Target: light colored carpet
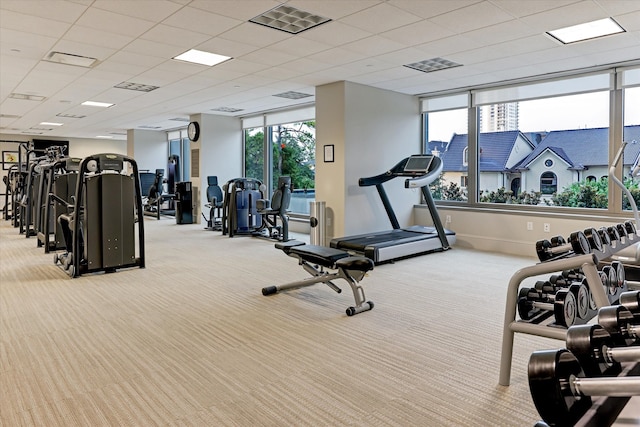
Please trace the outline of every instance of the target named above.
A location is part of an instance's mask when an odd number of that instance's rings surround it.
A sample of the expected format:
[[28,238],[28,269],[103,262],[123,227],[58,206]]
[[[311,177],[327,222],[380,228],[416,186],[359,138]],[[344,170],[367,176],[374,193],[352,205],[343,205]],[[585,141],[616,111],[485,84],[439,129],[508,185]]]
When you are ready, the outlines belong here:
[[354,302],[348,286],[338,295],[322,284],[264,298],[261,287],[308,277],[294,259],[273,248],[273,242],[247,237],[228,238],[202,229],[202,225],[176,225],[174,221],[146,219],[147,268],[70,279],[36,243],[35,238],[27,239],[5,221],[0,221],[0,424],[4,426],[423,426],[531,426],[539,419],[529,395],[525,366],[533,349],[561,347],[561,342],[516,334],[511,387],[497,386],[505,295],[510,275],[535,260],[457,249],[376,267],[363,282],[367,298],[375,302],[374,310],[348,318],[343,311]]

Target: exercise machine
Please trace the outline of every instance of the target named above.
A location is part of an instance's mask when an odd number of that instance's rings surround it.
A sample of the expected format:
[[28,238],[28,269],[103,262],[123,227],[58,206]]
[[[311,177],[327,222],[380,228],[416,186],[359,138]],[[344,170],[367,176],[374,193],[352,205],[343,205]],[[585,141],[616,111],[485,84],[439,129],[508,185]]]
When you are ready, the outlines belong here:
[[[71,213],[58,215],[58,219],[65,238],[66,252],[54,255],[54,263],[60,263],[71,278],[85,274],[103,271],[110,272],[129,267],[145,267],[144,227],[141,191],[137,164],[132,158],[117,154],[104,153],[90,156],[83,159],[79,166],[77,181],[73,203],[66,205]],[[53,196],[59,202],[66,203],[63,199]]]
[[[361,254],[371,259],[377,264],[407,257],[438,251],[448,250],[455,242],[455,233],[443,227],[428,185],[440,176],[443,166],[442,160],[438,157],[431,155],[413,155],[404,159],[383,174],[365,178],[360,178],[359,183],[360,187],[375,186],[377,190],[393,228],[392,230],[331,239],[330,247]],[[420,188],[433,222],[433,227],[415,225],[407,228],[401,228],[384,188],[382,184],[396,178],[406,178],[404,187],[408,189]]]
[[[348,308],[345,313],[350,316],[373,309],[374,305],[372,301],[366,301],[364,290],[359,284],[369,270],[374,268],[373,262],[368,258],[360,256],[351,256],[347,252],[322,246],[312,245],[307,245],[300,241],[293,240],[286,242],[275,243],[276,248],[282,250],[286,255],[296,258],[298,262],[312,277],[278,286],[269,286],[262,289],[262,294],[266,296],[275,294],[279,292],[310,286],[319,283],[324,283],[337,293],[343,292],[332,280],[344,279],[351,287],[355,301],[355,305]],[[325,268],[337,271],[333,272],[326,271]]]
[[251,178],[236,178],[228,181],[223,187],[224,196],[222,220],[222,234],[231,237],[238,235],[251,235],[262,227],[262,215],[259,214],[257,208],[257,201],[264,198],[261,189],[261,181]]
[[288,219],[287,212],[290,204],[291,196],[291,178],[288,176],[279,176],[277,187],[270,200],[264,199],[257,200],[256,205],[258,214],[262,216],[261,227],[256,230],[254,234],[261,237],[265,237],[286,242],[289,240],[288,233]]
[[177,182],[175,192],[175,206],[176,210],[175,212],[176,224],[193,224],[192,188],[192,183],[188,181],[186,182]]
[[64,237],[60,226],[56,220],[59,215],[67,213],[67,207],[72,201],[77,183],[78,171],[81,159],[68,157],[43,167],[43,172],[38,199],[39,213],[36,220],[36,230],[38,247],[44,246],[45,253],[66,248]]
[[207,218],[203,211],[202,215],[207,224],[206,230],[218,231],[222,231],[222,212],[224,201],[222,189],[218,184],[218,176],[207,176],[207,185],[206,194],[207,202],[204,207],[209,209],[209,218]]

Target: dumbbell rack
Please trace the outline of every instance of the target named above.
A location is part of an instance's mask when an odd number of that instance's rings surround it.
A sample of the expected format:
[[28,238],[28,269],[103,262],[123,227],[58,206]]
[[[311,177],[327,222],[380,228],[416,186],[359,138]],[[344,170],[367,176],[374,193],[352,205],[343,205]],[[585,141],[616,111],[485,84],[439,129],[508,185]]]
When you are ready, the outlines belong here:
[[556,339],[565,341],[568,329],[547,323],[535,323],[528,321],[516,320],[516,316],[519,287],[524,280],[531,277],[558,272],[564,270],[581,269],[587,280],[587,285],[592,295],[597,308],[609,306],[610,302],[606,294],[598,273],[597,267],[600,262],[610,257],[625,248],[640,242],[640,235],[636,234],[629,235],[613,242],[601,251],[593,249],[591,254],[570,256],[536,264],[519,270],[511,277],[508,286],[504,321],[499,384],[507,387],[510,383],[514,338],[516,332]]

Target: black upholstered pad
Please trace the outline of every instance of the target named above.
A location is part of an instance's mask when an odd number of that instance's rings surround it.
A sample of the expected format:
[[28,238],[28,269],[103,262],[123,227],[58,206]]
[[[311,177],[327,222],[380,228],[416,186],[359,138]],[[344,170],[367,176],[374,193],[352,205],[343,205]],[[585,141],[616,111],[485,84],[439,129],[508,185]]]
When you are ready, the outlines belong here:
[[298,246],[295,246],[290,249],[291,253],[299,256],[306,261],[326,267],[333,267],[337,261],[343,258],[349,257],[349,254],[341,250],[317,245],[302,245]]
[[365,272],[374,269],[374,262],[370,259],[365,257],[357,256],[350,256],[348,257],[342,258],[336,262],[336,267],[352,270],[362,271]]
[[275,243],[275,248],[282,250],[287,254],[289,254],[291,250],[291,248],[298,246],[305,245],[305,243],[300,241],[294,240],[288,240],[290,241],[283,242],[279,242]]

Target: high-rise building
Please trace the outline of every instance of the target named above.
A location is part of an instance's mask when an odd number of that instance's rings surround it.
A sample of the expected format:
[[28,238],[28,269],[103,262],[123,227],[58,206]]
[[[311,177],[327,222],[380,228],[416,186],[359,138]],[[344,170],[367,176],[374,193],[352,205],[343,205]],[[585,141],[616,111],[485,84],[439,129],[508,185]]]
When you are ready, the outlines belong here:
[[518,130],[518,105],[517,101],[512,103],[494,104],[482,106],[480,108],[480,115],[479,122],[480,132],[496,132],[503,131]]

